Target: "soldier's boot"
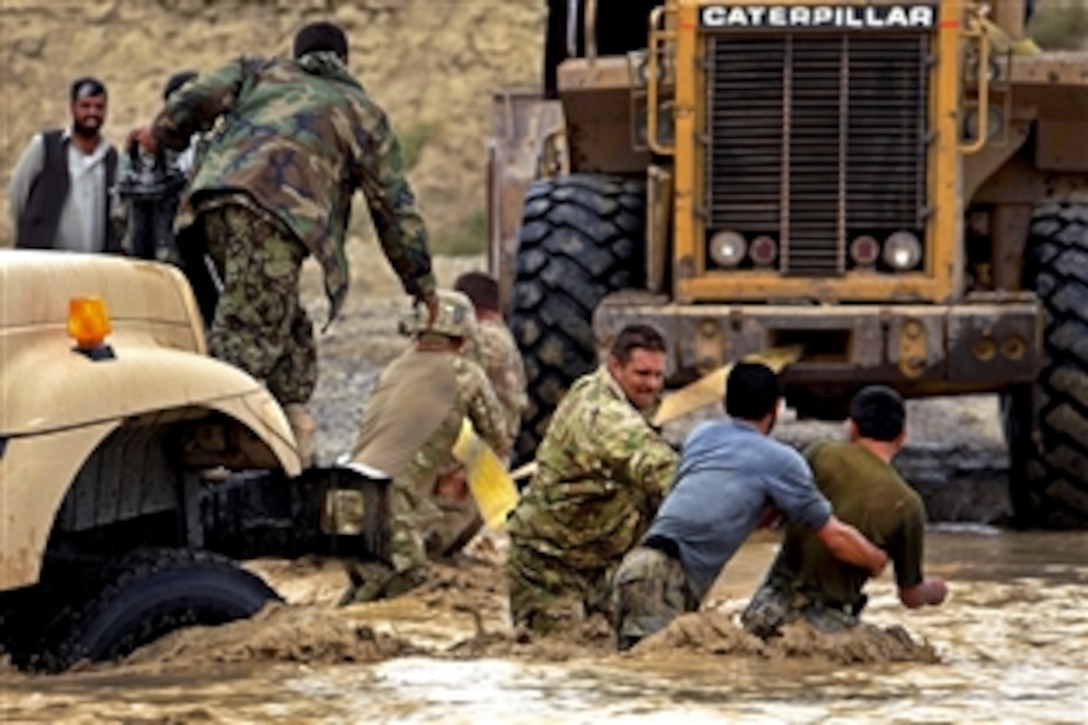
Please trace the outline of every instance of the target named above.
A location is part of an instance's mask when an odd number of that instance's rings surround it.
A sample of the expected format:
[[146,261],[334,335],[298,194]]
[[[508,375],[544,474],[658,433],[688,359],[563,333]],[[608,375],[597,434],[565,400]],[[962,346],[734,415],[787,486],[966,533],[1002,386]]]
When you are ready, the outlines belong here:
[[308,468],[314,465],[316,453],[316,433],[317,425],[315,420],[301,403],[290,403],[284,406],[284,410],[297,443],[299,456],[303,467]]
[[374,601],[381,598],[386,585],[392,577],[392,572],[384,569],[355,562],[346,562],[345,566],[350,582],[336,606],[341,607],[353,604]]

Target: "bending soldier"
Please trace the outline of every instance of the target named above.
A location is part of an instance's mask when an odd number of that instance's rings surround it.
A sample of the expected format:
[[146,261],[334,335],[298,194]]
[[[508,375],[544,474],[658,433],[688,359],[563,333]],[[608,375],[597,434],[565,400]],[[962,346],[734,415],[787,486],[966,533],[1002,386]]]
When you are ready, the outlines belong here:
[[465,541],[464,531],[446,525],[449,519],[473,526],[475,506],[465,486],[458,490],[436,490],[441,474],[455,464],[451,452],[467,416],[477,432],[502,458],[509,453],[502,410],[483,368],[462,353],[476,326],[472,304],[460,293],[440,290],[438,314],[428,330],[421,309],[415,324],[415,343],[383,371],[365,409],[358,441],[349,461],[391,479],[390,526],[390,573],[353,577],[354,584],[341,602],[361,601],[399,594],[425,581],[428,557],[446,555]]
[[208,334],[211,353],[262,380],[284,407],[298,443],[300,457],[309,464],[314,458],[316,424],[305,407],[317,383],[317,353],[311,321],[298,298],[302,261],[312,253],[323,269],[332,322],[344,302],[350,279],[344,245],[353,192],[363,190],[384,251],[407,292],[426,305],[433,317],[437,302],[425,227],[406,177],[400,148],[384,113],[347,69],[348,43],[341,27],[320,21],[303,27],[295,36],[293,58],[241,58],[197,78],[171,94],[150,128],[137,129],[132,135],[152,154],[162,147],[180,151],[189,146],[193,133],[209,131],[222,118],[221,126],[210,137],[177,215],[179,238],[189,226],[198,226],[224,285]]

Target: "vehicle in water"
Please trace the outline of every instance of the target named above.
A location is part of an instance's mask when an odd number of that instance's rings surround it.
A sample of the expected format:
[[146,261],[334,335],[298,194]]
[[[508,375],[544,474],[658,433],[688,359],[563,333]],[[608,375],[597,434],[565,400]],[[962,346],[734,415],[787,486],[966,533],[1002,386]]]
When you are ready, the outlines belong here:
[[334,554],[364,559],[386,557],[386,483],[348,468],[302,468],[293,434],[282,408],[258,380],[207,355],[202,317],[185,276],[172,265],[109,256],[0,249],[0,519],[0,645],[18,666],[57,671],[83,659],[110,660],[183,625],[221,623],[251,615],[279,596],[263,580],[238,565],[240,557]]

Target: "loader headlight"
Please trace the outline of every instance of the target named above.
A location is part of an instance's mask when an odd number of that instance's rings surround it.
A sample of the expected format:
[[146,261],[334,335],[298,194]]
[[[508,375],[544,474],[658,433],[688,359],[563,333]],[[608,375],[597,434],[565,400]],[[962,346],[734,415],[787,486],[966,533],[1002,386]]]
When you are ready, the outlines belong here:
[[740,233],[732,230],[724,230],[716,233],[711,237],[709,245],[709,254],[712,260],[720,266],[730,268],[737,267],[744,258],[747,251],[747,242]]
[[[986,116],[986,128],[987,138],[991,139],[1004,132],[1005,121],[1004,116],[1000,109],[990,108]],[[971,109],[965,113],[963,123],[963,140],[968,141],[976,141],[979,136],[979,113],[977,109]]]
[[916,267],[921,260],[922,254],[921,242],[916,235],[908,231],[900,230],[892,234],[886,239],[883,249],[883,258],[886,264],[897,271],[907,271]]
[[[675,134],[673,119],[673,102],[669,100],[664,100],[659,104],[657,118],[658,143],[667,146],[673,143]],[[634,139],[637,147],[645,147],[648,139],[648,130],[647,107],[644,101],[639,101],[634,109],[633,123],[634,129]]]

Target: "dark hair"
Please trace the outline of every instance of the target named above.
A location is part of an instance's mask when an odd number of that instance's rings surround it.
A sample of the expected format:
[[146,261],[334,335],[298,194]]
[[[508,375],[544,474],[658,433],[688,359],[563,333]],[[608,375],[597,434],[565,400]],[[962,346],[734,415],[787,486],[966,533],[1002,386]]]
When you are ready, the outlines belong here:
[[190,70],[176,73],[170,76],[163,88],[163,101],[168,100],[170,96],[188,82],[196,78],[198,74]]
[[884,442],[894,441],[904,430],[906,419],[905,405],[899,393],[889,387],[880,385],[872,385],[864,388],[854,397],[850,404],[849,417],[855,424],[861,437]]
[[332,52],[342,58],[346,59],[348,55],[348,43],[344,31],[338,26],[329,22],[322,21],[309,24],[299,30],[294,39],[294,57],[298,59],[309,53],[318,52]]
[[661,334],[652,326],[644,324],[632,324],[624,327],[616,337],[611,347],[610,354],[624,364],[628,363],[634,349],[643,349],[660,352],[666,352],[665,341]]
[[726,413],[732,417],[748,421],[759,421],[775,409],[782,394],[781,384],[776,373],[763,363],[747,362],[739,362],[734,365],[727,379],[724,403]]
[[80,98],[91,96],[107,96],[107,91],[105,85],[98,79],[91,77],[83,77],[75,80],[70,87],[70,102],[73,103]]
[[477,309],[481,309],[499,311],[500,307],[499,296],[499,287],[497,281],[491,276],[479,271],[470,271],[459,276],[455,282],[454,289],[466,295]]

